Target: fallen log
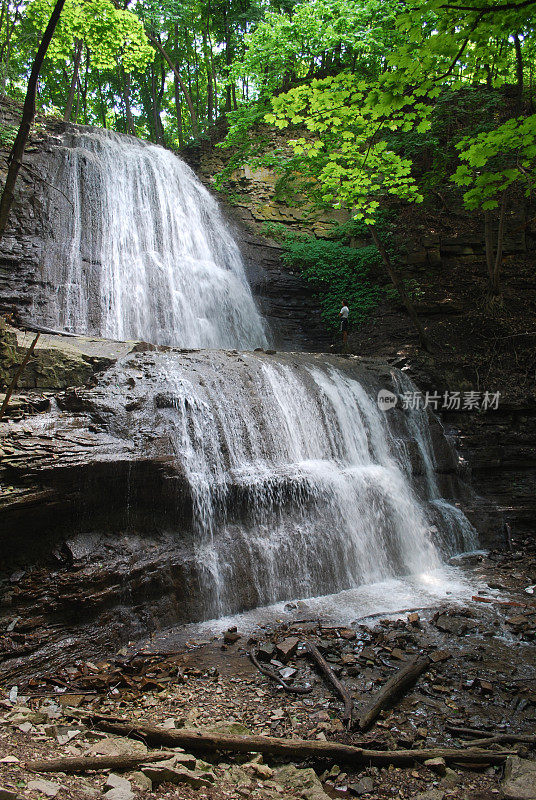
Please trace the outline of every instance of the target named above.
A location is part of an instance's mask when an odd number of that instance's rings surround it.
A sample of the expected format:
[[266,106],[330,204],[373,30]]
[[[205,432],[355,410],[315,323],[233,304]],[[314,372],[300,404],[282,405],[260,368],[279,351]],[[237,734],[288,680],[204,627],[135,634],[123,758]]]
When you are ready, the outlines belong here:
[[306,651],[316,664],[327,681],[344,703],[344,708],[342,720],[348,727],[351,725],[353,708],[353,700],[344,684],[338,679],[334,672],[325,660],[316,646],[310,642],[306,642]]
[[72,757],[63,757],[46,760],[34,760],[26,763],[26,767],[29,771],[43,773],[52,772],[79,773],[111,769],[119,771],[128,771],[146,763],[159,761],[171,758],[176,753],[163,751],[155,754],[109,755],[86,756]]
[[369,728],[379,715],[382,710],[391,705],[403,695],[410,688],[415,684],[418,679],[429,667],[432,661],[427,657],[417,657],[399,670],[375,695],[370,703],[361,714],[359,720],[359,726],[360,730],[365,730]]
[[443,758],[448,762],[489,764],[502,764],[509,755],[515,755],[516,751],[507,750],[493,751],[471,748],[435,748],[407,750],[375,751],[334,742],[315,740],[287,739],[254,735],[238,736],[187,729],[166,729],[159,726],[139,721],[125,721],[120,723],[103,715],[96,714],[91,716],[94,727],[107,732],[143,740],[154,746],[181,747],[188,752],[198,751],[212,753],[219,751],[235,753],[261,753],[268,756],[288,758],[293,761],[316,760],[327,760],[350,763],[355,766],[370,765],[385,766],[390,765],[407,766],[433,758]]
[[275,671],[264,665],[259,662],[254,651],[252,650],[248,652],[248,654],[250,659],[256,668],[263,674],[275,681],[284,688],[286,692],[297,694],[306,694],[312,692],[312,687],[305,687],[293,686],[289,684]]

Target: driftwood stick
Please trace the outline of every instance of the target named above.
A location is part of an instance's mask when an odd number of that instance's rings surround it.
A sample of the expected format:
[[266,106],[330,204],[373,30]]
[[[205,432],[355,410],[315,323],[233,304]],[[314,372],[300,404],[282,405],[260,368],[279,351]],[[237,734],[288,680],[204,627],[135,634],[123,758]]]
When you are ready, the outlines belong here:
[[142,764],[159,761],[170,758],[175,754],[171,752],[161,752],[153,754],[120,755],[83,756],[77,757],[63,757],[46,760],[34,760],[26,763],[26,767],[29,771],[42,773],[51,772],[79,773],[112,769],[120,771],[133,769]]
[[370,703],[362,713],[359,719],[359,728],[364,731],[371,726],[383,709],[391,705],[403,695],[407,690],[413,686],[422,673],[428,669],[431,663],[429,658],[425,657],[418,657],[411,661],[397,672],[375,695]]
[[517,743],[524,744],[536,744],[536,735],[506,734],[498,734],[485,738],[471,740],[471,746],[484,747],[493,744],[513,744]]
[[446,724],[445,727],[447,731],[454,734],[470,738],[480,738],[489,737],[495,734],[486,730],[469,727],[450,724]]
[[536,735],[530,734],[517,734],[513,732],[505,733],[495,733],[479,729],[448,724],[444,727],[451,733],[460,737],[467,737],[472,739],[471,746],[475,745],[479,746],[498,743],[513,743],[518,742],[530,744],[536,743]]
[[280,675],[275,671],[264,665],[259,662],[254,651],[252,650],[248,652],[248,654],[250,659],[256,668],[263,674],[275,681],[284,688],[286,692],[297,694],[306,694],[312,692],[312,687],[298,687],[292,686],[282,679]]
[[327,681],[344,703],[344,708],[342,720],[348,727],[351,725],[353,708],[353,700],[344,684],[339,680],[316,646],[312,642],[307,642],[306,645],[307,652],[316,664]]
[[370,750],[330,741],[290,739],[260,736],[237,736],[184,729],[167,729],[139,721],[126,721],[119,723],[102,715],[93,715],[93,725],[100,730],[143,740],[154,746],[182,747],[189,752],[210,752],[225,751],[235,753],[262,753],[269,756],[289,758],[298,761],[311,759],[350,763],[355,766],[368,765],[390,765],[408,766],[433,758],[441,757],[450,762],[487,764],[502,764],[509,755],[515,755],[516,751],[509,750],[493,751],[474,748],[439,748],[385,751]]

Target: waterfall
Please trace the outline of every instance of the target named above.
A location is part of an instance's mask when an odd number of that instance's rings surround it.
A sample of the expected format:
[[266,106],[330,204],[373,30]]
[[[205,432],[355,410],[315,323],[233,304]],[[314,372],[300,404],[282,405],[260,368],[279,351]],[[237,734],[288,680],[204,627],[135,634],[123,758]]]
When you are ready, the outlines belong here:
[[412,415],[380,411],[376,402],[377,386],[333,366],[321,358],[290,355],[279,359],[248,353],[234,355],[213,353],[188,357],[162,356],[157,365],[165,395],[158,398],[154,429],[171,437],[180,473],[185,476],[191,497],[193,525],[192,544],[193,560],[202,574],[204,618],[287,599],[332,593],[396,575],[418,574],[438,567],[442,558],[472,544],[473,529],[457,509],[444,500],[445,512],[439,519],[435,508],[436,494],[431,482],[421,498],[413,487],[402,442],[414,434]]
[[[476,545],[476,533],[459,508],[441,495],[428,412],[378,409],[377,392],[387,387],[399,392],[416,388],[399,372],[377,374],[357,360],[289,353],[272,357],[266,353],[237,352],[264,346],[267,338],[249,288],[239,250],[213,198],[181,160],[160,147],[105,131],[78,128],[63,135],[48,201],[47,242],[43,268],[48,289],[34,311],[45,325],[116,339],[141,339],[171,347],[130,355],[100,377],[93,403],[103,402],[103,414],[95,417],[143,460],[173,456],[177,474],[166,486],[171,495],[177,485],[177,513],[156,509],[150,535],[166,537],[181,563],[181,590],[191,597],[187,618],[207,619],[282,600],[333,593],[395,576],[420,574],[435,569],[444,557]],[[146,524],[133,507],[131,519]]]
[[266,345],[262,322],[247,282],[240,252],[214,200],[185,163],[169,151],[137,139],[97,129],[79,128],[65,136],[48,196],[48,237],[43,257],[48,286],[47,297],[39,299],[33,317],[49,325],[73,332],[123,340],[135,339],[187,348],[253,347]]

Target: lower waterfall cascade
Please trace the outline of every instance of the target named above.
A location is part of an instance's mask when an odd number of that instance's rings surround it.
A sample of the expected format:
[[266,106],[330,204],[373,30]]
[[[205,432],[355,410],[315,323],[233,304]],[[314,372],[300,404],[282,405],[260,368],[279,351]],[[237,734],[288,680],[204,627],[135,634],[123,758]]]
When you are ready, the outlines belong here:
[[[59,438],[73,442],[81,435],[97,474],[92,503],[85,490],[82,507],[75,504],[75,528],[68,522],[67,547],[94,561],[125,558],[150,583],[162,583],[164,594],[175,597],[173,613],[183,622],[206,620],[286,600],[332,594],[396,576],[419,575],[433,571],[452,555],[476,547],[476,533],[457,503],[467,489],[456,477],[456,458],[437,420],[425,412],[396,408],[385,412],[377,406],[380,389],[394,390],[407,377],[382,365],[363,364],[360,359],[315,354],[224,351],[180,351],[167,349],[127,354],[102,374],[96,387],[66,393],[49,415],[47,424]],[[124,465],[114,478],[109,459]],[[446,476],[447,500],[439,489]],[[46,465],[51,460],[44,441]]]
[[[282,600],[331,593],[394,576],[427,572],[439,566],[443,557],[477,546],[476,533],[458,507],[440,497],[435,474],[428,420],[418,411],[392,417],[380,410],[372,392],[342,370],[318,362],[302,365],[284,363],[243,353],[244,371],[222,370],[219,357],[209,355],[200,378],[171,357],[162,362],[163,382],[170,395],[168,407],[160,410],[163,425],[169,428],[176,455],[189,486],[193,512],[194,558],[206,575],[205,616],[219,616],[236,611],[236,587],[246,573],[255,606]],[[425,475],[420,495],[412,485],[412,465],[404,442],[411,437],[417,445],[417,471]],[[412,382],[402,376],[405,387]]]

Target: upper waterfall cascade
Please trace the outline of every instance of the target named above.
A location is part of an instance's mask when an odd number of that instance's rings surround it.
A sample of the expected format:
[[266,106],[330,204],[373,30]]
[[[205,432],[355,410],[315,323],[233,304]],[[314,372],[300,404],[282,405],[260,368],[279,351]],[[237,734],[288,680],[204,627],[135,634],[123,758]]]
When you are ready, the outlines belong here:
[[61,154],[48,196],[49,240],[44,251],[44,271],[50,287],[43,305],[33,315],[46,324],[82,334],[92,334],[119,340],[140,339],[159,344],[191,348],[250,348],[266,345],[265,333],[246,278],[240,252],[214,198],[183,161],[166,149],[110,131],[80,128],[64,135]]

